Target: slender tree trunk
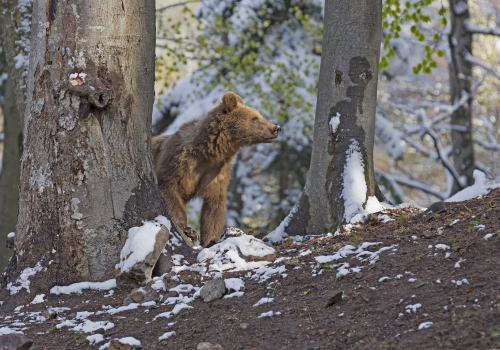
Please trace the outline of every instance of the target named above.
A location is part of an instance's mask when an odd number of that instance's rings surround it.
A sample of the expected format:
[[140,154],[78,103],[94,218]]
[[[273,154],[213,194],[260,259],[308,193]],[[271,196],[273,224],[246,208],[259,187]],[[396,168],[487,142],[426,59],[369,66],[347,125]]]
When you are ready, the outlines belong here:
[[[461,99],[464,93],[471,94],[472,72],[472,64],[463,58],[468,54],[472,54],[472,34],[466,30],[466,24],[469,20],[468,4],[467,0],[450,0],[451,32],[449,36],[449,43],[451,54],[451,61],[449,67],[450,93],[451,101],[452,105]],[[451,117],[451,125],[461,128],[465,128],[466,130],[458,130],[452,129],[451,134],[454,166],[460,176],[465,178],[465,183],[461,184],[454,182],[452,188],[451,195],[456,193],[464,187],[463,185],[471,185],[474,183],[473,176],[475,165],[472,135],[472,114],[471,110],[472,102],[472,96],[468,102],[455,111]]]
[[8,76],[7,85],[4,90],[4,147],[2,165],[2,170],[0,178],[0,247],[0,272],[4,269],[13,251],[4,247],[7,234],[15,230],[17,220],[19,192],[20,162],[22,143],[21,123],[25,108],[25,103],[30,45],[30,27],[32,8],[32,0],[21,1],[15,0],[0,0],[0,36],[2,47],[2,61],[3,70]]
[[4,125],[4,131],[3,152],[0,179],[0,271],[3,271],[13,253],[13,249],[6,249],[6,243],[7,235],[11,232],[15,231],[17,221],[19,194],[20,166],[20,162],[22,142],[20,119],[16,106],[16,100],[13,93],[14,89],[12,79],[8,76],[5,86],[3,98],[4,102],[2,106]]
[[[368,197],[373,196],[383,199],[375,181],[373,162],[374,131],[378,68],[381,37],[381,0],[364,0],[344,1],[326,0],[323,39],[322,59],[320,73],[317,108],[314,129],[314,141],[310,169],[304,191],[296,206],[278,229],[292,235],[319,234],[334,231],[340,224],[348,222],[355,206],[361,210]],[[357,181],[349,183],[343,180],[348,179],[350,170]],[[361,164],[356,171],[345,164]],[[357,191],[358,198],[350,198],[353,189]],[[334,131],[335,120],[340,122]]]
[[[18,302],[31,296],[55,284],[102,280],[114,277],[116,264],[128,229],[165,212],[156,184],[150,151],[151,129],[151,116],[154,98],[155,4],[153,0],[138,1],[132,0],[113,1],[71,0],[63,2],[51,0],[34,0],[32,38],[26,113],[23,127],[24,147],[21,170],[20,207],[16,238],[16,260],[9,270],[9,283],[6,289]],[[30,277],[30,290],[23,289],[17,278],[22,271],[35,272]]]
[[18,112],[21,118],[21,123],[24,116],[26,98],[25,97],[27,90],[27,79],[29,64],[29,58],[31,43],[30,36],[31,34],[30,27],[32,12],[32,0],[0,0],[0,34],[5,52],[7,64],[7,71],[12,82],[13,93]]

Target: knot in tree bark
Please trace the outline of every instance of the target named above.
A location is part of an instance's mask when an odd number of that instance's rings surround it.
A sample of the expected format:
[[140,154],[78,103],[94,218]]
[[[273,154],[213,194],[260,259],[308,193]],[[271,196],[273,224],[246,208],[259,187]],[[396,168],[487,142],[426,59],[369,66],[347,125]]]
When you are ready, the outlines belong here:
[[107,90],[99,79],[100,78],[89,78],[84,74],[80,73],[77,77],[70,76],[70,80],[68,84],[68,90],[69,92],[87,99],[90,104],[99,109],[103,109],[108,103],[110,99],[110,96]]

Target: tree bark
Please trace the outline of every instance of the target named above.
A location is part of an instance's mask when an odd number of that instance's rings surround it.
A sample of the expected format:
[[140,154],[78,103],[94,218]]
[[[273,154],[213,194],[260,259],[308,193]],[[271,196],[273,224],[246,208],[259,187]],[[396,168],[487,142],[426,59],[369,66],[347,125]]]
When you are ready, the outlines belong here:
[[[349,158],[358,154],[364,167],[359,175],[361,182],[366,182],[366,193],[357,205],[363,206],[369,196],[375,196],[379,199],[383,199],[375,181],[373,162],[374,131],[378,67],[380,53],[381,31],[381,0],[356,0],[348,2],[331,0],[326,0],[323,38],[322,59],[320,70],[318,98],[314,129],[314,141],[310,169],[304,190],[296,206],[282,224],[285,233],[294,235],[321,234],[334,231],[340,225],[351,220],[346,213],[346,197],[343,193],[349,185],[344,182],[346,165]],[[330,121],[338,116],[340,123],[335,131],[331,126]]]
[[[467,29],[467,24],[469,20],[468,0],[450,0],[451,32],[449,36],[449,43],[451,54],[451,61],[449,65],[450,96],[452,105],[458,102],[462,97],[464,93],[470,95],[471,91],[472,75],[472,64],[463,58],[468,54],[472,54],[472,35]],[[475,160],[473,147],[472,130],[472,96],[468,101],[453,113],[451,117],[451,125],[467,129],[467,131],[451,129],[452,150],[454,167],[462,178],[465,177],[465,181],[461,184],[454,181],[450,195],[454,194],[465,187],[464,185],[471,185],[474,183],[473,174],[475,167]]]
[[59,2],[52,0],[35,0],[33,9],[32,38],[26,112],[23,126],[24,146],[21,170],[20,207],[16,238],[16,259],[10,268],[7,289],[12,296],[19,285],[16,279],[23,270],[36,271],[29,279],[31,283],[29,290],[20,288],[17,295],[25,299],[56,284],[63,285],[80,281],[97,281],[114,277],[116,264],[128,229],[165,212],[156,184],[151,155],[151,118],[154,96],[155,4],[153,0],[140,1],[128,0],[113,2],[82,0]]

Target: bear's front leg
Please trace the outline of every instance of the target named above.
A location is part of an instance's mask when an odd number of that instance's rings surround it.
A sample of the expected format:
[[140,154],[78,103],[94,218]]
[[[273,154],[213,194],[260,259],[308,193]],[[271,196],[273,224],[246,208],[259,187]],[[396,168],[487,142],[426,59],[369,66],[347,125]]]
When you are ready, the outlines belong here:
[[164,188],[160,188],[160,192],[167,210],[169,216],[178,230],[184,230],[184,228],[188,227],[187,215],[184,207],[184,203],[182,199],[179,195],[174,189],[170,188],[166,188],[162,186]]
[[226,193],[225,191],[217,196],[213,196],[205,197],[203,200],[200,222],[200,234],[201,238],[200,243],[204,248],[209,247],[217,243],[218,241],[225,222],[226,204]]

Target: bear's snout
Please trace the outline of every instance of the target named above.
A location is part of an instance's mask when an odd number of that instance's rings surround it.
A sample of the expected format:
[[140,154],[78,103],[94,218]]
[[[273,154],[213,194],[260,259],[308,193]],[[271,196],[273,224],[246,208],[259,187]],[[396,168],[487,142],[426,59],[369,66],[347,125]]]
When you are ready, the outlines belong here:
[[272,131],[273,134],[279,134],[281,131],[281,127],[277,125],[275,125],[274,129]]

